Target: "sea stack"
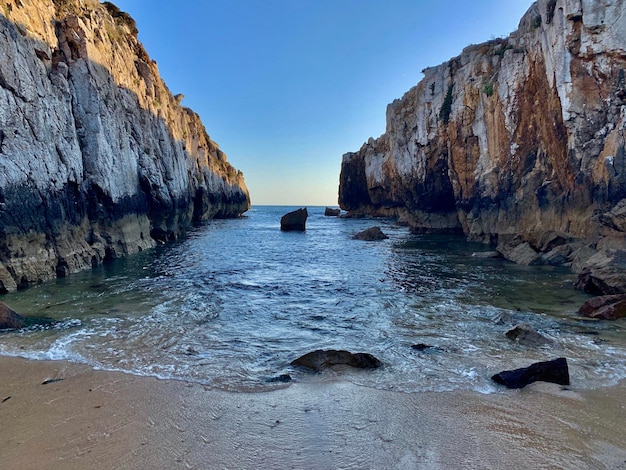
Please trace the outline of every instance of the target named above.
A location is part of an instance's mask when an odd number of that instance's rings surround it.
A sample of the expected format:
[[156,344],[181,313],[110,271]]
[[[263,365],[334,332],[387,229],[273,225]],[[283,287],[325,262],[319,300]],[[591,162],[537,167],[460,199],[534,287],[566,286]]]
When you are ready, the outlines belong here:
[[284,215],[281,219],[281,231],[306,231],[306,221],[308,217],[308,213],[307,208],[302,208],[295,211],[290,212]]
[[[340,207],[353,215],[397,217],[407,221],[414,233],[462,233],[470,240],[496,245],[500,253],[513,259],[523,249],[520,262],[531,264],[571,265],[578,272],[591,263],[594,274],[606,268],[601,263],[626,249],[626,22],[613,20],[626,17],[626,0],[587,1],[539,0],[531,6],[512,35],[468,47],[446,63],[425,69],[423,80],[387,108],[386,132],[379,139],[369,139],[358,151],[344,154],[340,179]],[[621,280],[607,294],[625,292],[623,261],[611,261]],[[602,259],[588,260],[599,251]]]
[[99,265],[105,260],[124,256],[180,237],[191,225],[216,217],[237,217],[251,206],[243,175],[228,163],[225,155],[209,137],[198,115],[180,104],[183,95],[173,96],[159,75],[157,67],[138,40],[135,20],[109,2],[70,0],[6,0],[0,20],[0,46],[3,56],[0,66],[0,222],[0,293]]

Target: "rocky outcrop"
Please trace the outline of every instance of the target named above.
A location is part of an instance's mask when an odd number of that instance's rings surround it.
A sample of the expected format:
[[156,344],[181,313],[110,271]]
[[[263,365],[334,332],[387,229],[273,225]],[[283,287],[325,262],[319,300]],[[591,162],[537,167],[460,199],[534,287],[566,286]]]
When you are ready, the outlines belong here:
[[180,104],[183,95],[172,96],[137,37],[136,22],[109,2],[101,4],[96,0],[6,0],[0,7],[0,149],[0,292],[96,266],[106,260],[130,254],[179,237],[190,225],[215,217],[236,217],[249,208],[249,198],[242,174],[229,165],[224,154],[209,137],[197,114]]
[[336,217],[340,215],[341,213],[341,209],[338,209],[327,207],[326,206],[324,215],[327,216],[332,217]]
[[[626,20],[626,0],[538,0],[524,15],[517,31],[505,38],[467,47],[459,56],[441,65],[425,69],[422,82],[388,106],[386,132],[379,139],[370,139],[359,151],[343,155],[339,194],[340,206],[353,215],[393,216],[407,220],[414,232],[462,232],[468,239],[496,245],[502,254],[525,264],[571,264],[583,268],[590,256],[610,248],[602,248],[605,239],[615,240],[612,251],[626,250]],[[542,239],[549,233],[562,234],[547,244]]]

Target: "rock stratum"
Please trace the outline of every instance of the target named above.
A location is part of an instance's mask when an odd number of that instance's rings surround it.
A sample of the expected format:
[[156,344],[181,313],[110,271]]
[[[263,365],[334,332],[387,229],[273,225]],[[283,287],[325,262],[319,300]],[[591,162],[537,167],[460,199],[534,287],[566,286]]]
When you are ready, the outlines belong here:
[[193,224],[215,217],[236,217],[250,208],[250,199],[242,175],[228,163],[224,154],[209,137],[197,113],[180,105],[182,95],[173,96],[159,75],[158,69],[138,40],[135,20],[110,3],[91,0],[6,0],[0,4],[0,238],[0,291],[7,291],[96,266],[109,259],[125,256],[179,237]]
[[[339,195],[340,206],[352,215],[392,216],[407,221],[415,233],[462,233],[470,240],[494,244],[505,257],[526,264],[569,264],[593,277],[594,270],[606,269],[606,263],[598,267],[598,256],[613,260],[612,272],[623,272],[626,224],[626,0],[539,0],[524,14],[517,31],[504,38],[466,47],[460,55],[438,66],[425,69],[422,82],[388,106],[386,132],[377,139],[371,139],[358,151],[343,155]],[[606,293],[626,292],[626,283],[623,279]]]

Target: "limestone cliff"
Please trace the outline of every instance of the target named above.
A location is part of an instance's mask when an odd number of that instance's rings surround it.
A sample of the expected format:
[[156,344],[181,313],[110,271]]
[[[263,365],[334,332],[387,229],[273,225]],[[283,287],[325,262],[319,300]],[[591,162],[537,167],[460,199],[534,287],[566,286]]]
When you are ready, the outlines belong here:
[[180,105],[181,96],[172,96],[138,39],[135,21],[110,3],[101,4],[96,0],[4,0],[0,7],[0,292],[96,266],[107,259],[123,256],[178,237],[192,224],[209,218],[238,216],[249,208],[249,196],[241,173],[234,169],[206,132],[197,114]]
[[403,97],[388,106],[386,133],[376,140],[370,139],[358,152],[344,154],[340,182],[340,206],[353,213],[405,217],[416,232],[462,232],[470,239],[505,245],[513,239],[528,243],[535,254],[556,247],[545,239],[550,232],[559,232],[561,241],[580,239],[597,241],[606,236],[624,240],[626,218],[626,0],[538,0],[524,15],[516,32],[505,38],[467,47],[462,54],[441,65],[423,70],[424,79]]

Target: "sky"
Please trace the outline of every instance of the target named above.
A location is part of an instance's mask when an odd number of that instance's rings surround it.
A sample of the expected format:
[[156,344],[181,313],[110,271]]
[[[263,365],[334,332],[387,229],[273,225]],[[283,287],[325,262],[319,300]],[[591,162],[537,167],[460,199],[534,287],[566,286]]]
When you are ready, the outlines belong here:
[[243,171],[253,205],[337,205],[342,154],[357,150],[371,137],[378,138],[385,130],[386,106],[421,81],[423,68],[440,64],[457,55],[468,45],[508,36],[533,2],[524,0],[270,0],[112,0],[136,20],[140,39],[172,93],[184,95],[183,105],[191,108],[199,114],[209,134],[236,168]]

